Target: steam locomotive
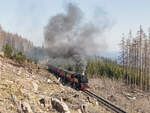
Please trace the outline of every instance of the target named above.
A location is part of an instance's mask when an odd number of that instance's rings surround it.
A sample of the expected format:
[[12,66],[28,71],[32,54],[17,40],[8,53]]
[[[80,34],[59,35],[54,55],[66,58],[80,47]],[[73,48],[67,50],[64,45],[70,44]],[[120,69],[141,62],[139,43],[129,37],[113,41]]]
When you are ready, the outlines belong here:
[[62,81],[66,83],[67,82],[69,82],[73,88],[77,89],[78,90],[87,90],[88,88],[88,78],[84,75],[83,75],[70,71],[57,67],[50,65],[48,65],[48,70],[52,73],[58,77],[60,77]]

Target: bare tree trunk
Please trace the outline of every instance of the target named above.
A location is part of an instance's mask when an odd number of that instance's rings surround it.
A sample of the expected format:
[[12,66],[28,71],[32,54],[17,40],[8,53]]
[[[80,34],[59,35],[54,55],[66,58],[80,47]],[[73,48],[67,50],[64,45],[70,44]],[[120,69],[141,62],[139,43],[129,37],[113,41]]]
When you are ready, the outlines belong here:
[[140,34],[139,39],[139,53],[140,51],[139,55],[140,65],[139,63],[140,69],[139,68],[140,73],[139,71],[140,81],[140,87],[142,90],[142,68],[143,70],[142,63],[142,29],[140,25],[140,32],[139,36]]

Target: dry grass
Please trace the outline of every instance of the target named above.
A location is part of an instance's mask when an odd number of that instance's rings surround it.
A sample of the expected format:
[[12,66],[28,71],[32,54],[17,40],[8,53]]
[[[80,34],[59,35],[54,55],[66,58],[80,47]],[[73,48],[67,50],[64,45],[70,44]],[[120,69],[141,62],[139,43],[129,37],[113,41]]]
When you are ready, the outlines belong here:
[[142,90],[135,89],[128,87],[125,83],[120,80],[112,80],[108,78],[104,78],[102,79],[91,79],[89,82],[90,90],[94,91],[97,95],[104,97],[106,99],[107,99],[116,105],[120,106],[123,109],[130,113],[150,113],[150,93],[141,91]]

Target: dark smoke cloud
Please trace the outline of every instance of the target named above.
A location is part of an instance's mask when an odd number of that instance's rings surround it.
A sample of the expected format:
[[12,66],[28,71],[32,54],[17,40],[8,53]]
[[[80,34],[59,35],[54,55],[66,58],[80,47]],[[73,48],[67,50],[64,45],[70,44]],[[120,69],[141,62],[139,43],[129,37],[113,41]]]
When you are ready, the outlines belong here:
[[[80,9],[80,8],[75,5],[70,3],[71,4],[68,4],[66,13],[63,14],[63,13],[58,14],[50,19],[48,23],[45,27],[44,31],[45,39],[45,47],[47,50],[49,56],[53,58],[59,58],[57,57],[66,58],[70,58],[75,62],[83,67],[84,67],[83,70],[85,69],[86,61],[84,60],[86,56],[90,54],[94,54],[98,53],[105,48],[106,48],[102,35],[107,27],[106,22],[102,23],[90,22],[84,22],[83,12]],[[101,38],[101,42],[97,43],[96,40],[98,37]],[[92,24],[95,23],[97,24]]]

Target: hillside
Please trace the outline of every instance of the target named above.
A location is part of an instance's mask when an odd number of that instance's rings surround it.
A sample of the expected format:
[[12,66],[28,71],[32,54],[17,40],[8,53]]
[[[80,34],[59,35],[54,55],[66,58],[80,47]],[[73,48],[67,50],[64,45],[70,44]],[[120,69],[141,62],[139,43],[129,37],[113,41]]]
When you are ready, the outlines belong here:
[[[35,64],[26,63],[21,65],[16,63],[13,61],[9,59],[3,58],[0,57],[0,112],[3,113],[53,113],[58,111],[66,113],[83,113],[84,111],[85,110],[89,112],[87,113],[106,113],[106,110],[102,107],[100,107],[96,101],[97,100],[90,99],[92,101],[89,101],[89,97],[85,96],[82,92],[71,89],[69,86],[64,86],[56,79],[54,75],[50,74],[48,71],[41,67]],[[84,105],[85,109],[81,109]]]

